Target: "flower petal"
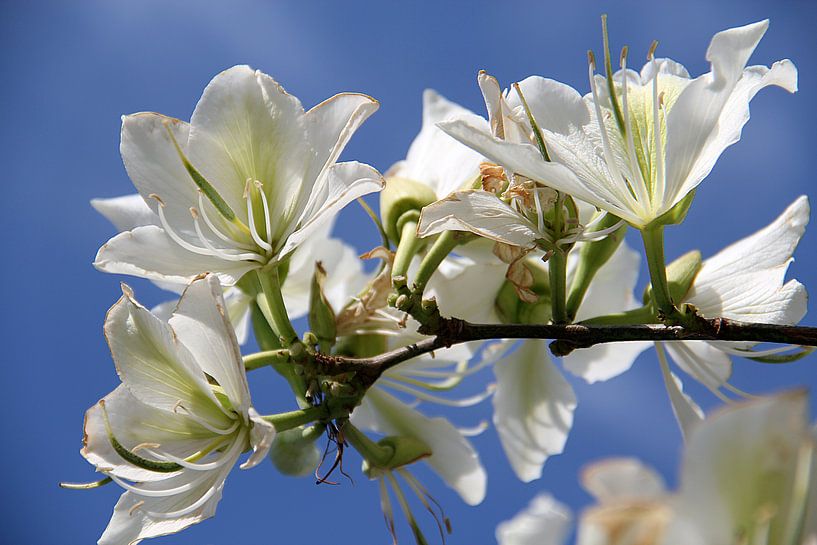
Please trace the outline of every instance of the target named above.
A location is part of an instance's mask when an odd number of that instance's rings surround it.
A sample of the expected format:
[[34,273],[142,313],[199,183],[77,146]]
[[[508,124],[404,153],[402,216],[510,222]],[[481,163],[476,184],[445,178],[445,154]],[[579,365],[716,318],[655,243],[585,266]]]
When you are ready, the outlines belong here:
[[464,189],[474,181],[479,173],[479,166],[483,156],[458,142],[443,132],[435,124],[439,122],[459,118],[469,118],[477,125],[481,124],[488,130],[486,122],[470,111],[446,99],[431,89],[426,89],[423,94],[423,115],[422,128],[411,144],[405,160],[392,167],[386,175],[410,179],[425,184],[433,189],[439,199],[457,190]]
[[683,391],[683,383],[675,374],[670,371],[666,356],[665,349],[669,343],[656,343],[656,349],[663,378],[673,411],[682,433],[685,438],[689,436],[692,430],[698,423],[704,419],[704,414],[700,407]]
[[288,93],[268,75],[244,65],[230,68],[215,76],[205,89],[192,115],[188,152],[190,161],[219,193],[241,219],[246,219],[245,184],[248,178],[262,183],[268,199],[273,233],[278,233],[283,225],[292,220],[292,203],[296,202],[300,193],[310,191],[310,187],[302,187],[311,152],[307,137],[303,109],[298,99]]
[[98,250],[94,265],[97,269],[108,273],[125,274],[147,278],[151,280],[186,285],[198,275],[206,271],[217,270],[221,282],[228,286],[234,284],[247,272],[258,267],[258,263],[247,261],[226,261],[219,258],[201,255],[188,251],[169,238],[165,232],[157,226],[149,225],[121,233],[111,239]]
[[120,231],[127,231],[140,226],[151,225],[160,226],[158,215],[151,210],[141,195],[134,194],[111,198],[97,198],[90,201],[93,208],[107,219]]
[[[807,425],[807,397],[805,391],[795,391],[726,408],[714,414],[692,431],[685,454],[680,487],[679,512],[695,522],[707,543],[726,543],[732,541],[734,536],[756,528],[758,513],[765,512],[775,514],[786,508],[792,490],[798,453],[809,432]],[[770,524],[769,542],[781,542],[784,524]]]
[[510,520],[504,521],[497,526],[496,537],[499,545],[564,545],[567,541],[572,518],[569,508],[557,501],[548,494],[539,494],[530,503],[526,509],[516,515]]
[[252,455],[239,467],[242,469],[249,469],[255,467],[265,459],[271,447],[276,434],[275,426],[264,420],[258,412],[252,406],[249,409],[249,416],[253,426],[250,433],[250,443],[253,450]]
[[576,399],[572,388],[556,368],[550,359],[546,342],[541,340],[526,340],[513,352],[494,365],[494,371],[497,378],[497,389],[493,399],[494,411],[494,422],[504,450],[517,476],[525,483],[540,478],[543,465],[548,457],[562,452],[573,421],[573,412],[576,406]]
[[231,422],[218,402],[206,380],[204,373],[186,347],[180,343],[170,326],[152,314],[135,300],[130,289],[123,284],[123,296],[109,311],[105,321],[104,332],[122,382],[138,400],[153,407],[167,411],[176,411],[180,403],[187,412],[221,426],[228,426]]
[[733,244],[705,261],[685,301],[696,306],[705,317],[721,316],[744,321],[786,324],[795,324],[805,316],[807,299],[805,287],[794,279],[784,284],[786,271],[792,259],[792,255],[804,232],[809,218],[809,204],[806,196],[801,196],[791,205],[770,225],[750,236]]
[[705,341],[684,341],[677,343],[665,343],[667,350],[675,363],[689,375],[710,388],[717,389],[725,383],[731,375],[732,369],[731,358],[715,346]]
[[[184,415],[158,409],[140,402],[125,386],[121,385],[87,411],[85,416],[82,455],[101,472],[113,474],[120,478],[140,482],[166,479],[170,474],[152,471],[137,467],[124,460],[113,448],[104,422],[103,409],[107,414],[112,432],[119,443],[127,449],[132,450],[139,445],[156,444],[162,451],[184,459],[213,442],[213,434]],[[137,450],[137,454],[145,456]]]
[[182,121],[151,112],[143,112],[122,117],[120,150],[125,167],[132,182],[153,212],[157,212],[158,202],[149,196],[154,194],[159,196],[166,205],[164,212],[170,224],[181,230],[186,226],[192,226],[189,209],[197,203],[197,188],[180,158],[168,131],[170,131],[181,149],[186,153],[190,126]]
[[[441,417],[430,418],[420,413],[391,395],[377,388],[372,388],[367,392],[362,405],[352,415],[352,422],[368,428],[378,433],[404,435],[419,439],[431,448],[433,454],[426,460],[429,464],[449,486],[456,490],[465,502],[470,505],[477,505],[484,499],[487,479],[485,471],[479,460],[477,453],[467,439],[447,420]],[[355,419],[359,409],[365,418],[361,421]]]
[[310,109],[305,115],[306,126],[311,144],[315,152],[315,156],[312,162],[312,169],[308,177],[312,179],[318,179],[321,173],[330,167],[335,163],[351,137],[367,118],[379,109],[379,103],[371,97],[363,94],[353,93],[341,93],[330,98]]
[[[742,74],[746,63],[768,27],[768,20],[719,32],[712,39],[706,57],[712,66],[712,71],[695,79],[684,89],[667,115],[666,172],[665,209],[669,209],[697,185],[714,164],[713,152],[707,149],[710,141],[716,137],[720,117]],[[704,152],[709,152],[701,167],[694,167]],[[720,153],[721,149],[714,155],[715,159]]]
[[653,468],[646,466],[637,459],[633,458],[613,458],[592,464],[583,471],[581,477],[583,487],[600,503],[624,500],[643,500],[658,499],[666,493],[665,485],[662,477]]
[[[490,323],[499,321],[495,308],[495,299],[505,281],[507,265],[494,258],[492,262],[477,262],[469,258],[449,256],[440,266],[431,279],[427,288],[429,296],[436,299],[441,313],[445,316],[459,318],[478,323]],[[470,294],[464,298],[462,294]]]
[[181,297],[175,311],[168,322],[178,339],[191,354],[200,368],[214,379],[222,387],[234,410],[246,419],[250,403],[249,388],[240,351],[233,327],[228,317],[220,283],[215,275],[206,275],[195,280],[189,285]]
[[[575,89],[557,81],[539,76],[531,76],[519,82],[519,87],[538,126],[552,133],[561,133],[567,135],[576,127],[582,126],[589,122],[589,114],[587,106],[582,97]],[[515,89],[509,94],[508,101],[511,108],[515,108],[523,105]]]
[[543,236],[537,233],[535,225],[513,209],[492,193],[478,190],[456,192],[443,199],[423,208],[418,228],[418,235],[423,237],[449,230],[469,231],[492,240],[525,248],[535,248],[535,241]]
[[361,196],[381,190],[384,184],[382,177],[375,169],[368,165],[356,162],[336,163],[326,171],[320,182],[313,189],[308,202],[297,224],[297,229],[286,238],[286,242],[279,253],[280,257],[286,255],[297,247],[325,222],[329,221],[347,204]]

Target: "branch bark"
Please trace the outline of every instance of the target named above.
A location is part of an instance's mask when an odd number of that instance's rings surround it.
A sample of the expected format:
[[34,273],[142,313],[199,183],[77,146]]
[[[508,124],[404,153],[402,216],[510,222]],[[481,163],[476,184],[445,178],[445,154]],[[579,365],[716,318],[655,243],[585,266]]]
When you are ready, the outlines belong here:
[[709,319],[699,318],[691,326],[651,324],[641,325],[600,325],[564,324],[555,325],[501,324],[474,324],[455,318],[441,318],[433,336],[425,340],[369,358],[354,358],[316,354],[316,360],[330,374],[354,372],[371,384],[386,370],[412,358],[442,348],[470,341],[496,339],[552,339],[551,350],[557,356],[567,355],[573,350],[611,342],[654,341],[682,341],[687,340],[768,342],[807,346],[817,346],[817,327],[795,326],[743,322],[721,318]]

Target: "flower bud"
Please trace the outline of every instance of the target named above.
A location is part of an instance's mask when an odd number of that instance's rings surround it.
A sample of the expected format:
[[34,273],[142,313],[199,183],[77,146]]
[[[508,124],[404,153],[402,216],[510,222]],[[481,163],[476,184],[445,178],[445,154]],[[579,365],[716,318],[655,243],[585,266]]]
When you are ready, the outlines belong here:
[[363,472],[370,478],[375,478],[384,470],[391,470],[408,465],[432,455],[430,447],[420,440],[416,438],[408,436],[387,436],[377,442],[377,445],[383,449],[391,452],[391,456],[386,460],[374,465],[372,461],[364,459],[363,468]]
[[392,177],[387,179],[385,187],[380,193],[380,206],[381,220],[385,231],[391,241],[395,244],[399,243],[400,234],[404,223],[414,215],[409,213],[415,212],[418,218],[420,212],[423,207],[437,201],[437,196],[430,187],[418,182],[404,178]]
[[310,293],[310,305],[308,317],[311,331],[317,338],[320,348],[325,351],[335,344],[337,331],[335,312],[331,307],[323,291],[323,285],[326,278],[326,273],[319,261],[315,265],[315,270],[312,281]]
[[510,280],[505,282],[500,289],[495,300],[495,307],[503,323],[538,324],[548,323],[551,318],[551,302],[549,282],[547,271],[537,260],[527,260],[525,263],[533,279],[528,290],[535,295],[535,300],[524,300],[520,297],[519,288]]
[[[699,251],[693,250],[675,260],[666,267],[667,278],[670,295],[674,303],[679,303],[684,300],[692,285],[702,265],[702,259]],[[650,301],[652,288],[650,284],[645,290],[643,300],[645,304]]]
[[269,452],[269,458],[278,470],[282,473],[289,476],[305,476],[313,472],[320,461],[320,452],[314,442],[321,434],[315,434],[311,428],[303,429],[298,428],[280,432],[276,434]]

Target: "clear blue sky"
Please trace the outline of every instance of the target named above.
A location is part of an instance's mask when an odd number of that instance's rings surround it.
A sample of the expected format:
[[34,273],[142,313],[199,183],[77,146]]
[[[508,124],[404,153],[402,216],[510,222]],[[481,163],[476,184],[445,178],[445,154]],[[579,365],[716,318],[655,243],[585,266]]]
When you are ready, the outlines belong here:
[[[3,508],[0,515],[0,542],[68,545],[94,543],[105,526],[120,491],[113,486],[85,493],[57,489],[57,481],[93,479],[91,468],[80,456],[83,411],[118,384],[101,329],[105,311],[118,298],[120,278],[96,272],[90,264],[97,249],[114,231],[87,203],[92,197],[121,195],[133,191],[118,154],[120,115],[149,109],[187,120],[205,84],[222,69],[245,62],[272,75],[308,107],[339,91],[362,91],[381,100],[381,109],[357,134],[344,155],[386,169],[403,155],[419,127],[421,91],[428,86],[482,114],[484,108],[475,82],[478,69],[487,69],[505,83],[533,74],[548,75],[586,91],[586,49],[600,47],[599,14],[609,12],[613,44],[629,44],[634,60],[657,38],[660,53],[681,61],[694,76],[708,69],[703,53],[715,31],[769,17],[772,26],[751,60],[764,64],[789,56],[800,68],[800,92],[791,97],[777,88],[764,91],[752,102],[752,118],[740,143],[726,152],[701,188],[685,225],[668,230],[668,254],[673,257],[697,246],[706,255],[768,223],[801,193],[815,198],[814,139],[817,116],[817,51],[814,39],[817,5],[811,1],[563,2],[340,2],[116,0],[49,2],[1,0],[0,5],[0,152],[3,182],[0,246],[3,250],[2,379],[4,416],[0,422]],[[419,472],[454,521],[452,544],[492,544],[495,524],[520,510],[537,491],[549,490],[577,509],[589,500],[576,486],[577,471],[586,463],[607,455],[636,455],[657,466],[672,482],[679,456],[680,440],[653,355],[645,355],[622,377],[592,388],[575,381],[580,403],[566,453],[547,462],[542,480],[524,486],[514,478],[491,429],[475,440],[489,473],[489,496],[482,506],[467,508],[428,471]],[[223,544],[388,543],[374,487],[357,472],[357,461],[348,462],[356,483],[330,487],[278,476],[270,465],[230,475],[216,518],[155,544]],[[797,384],[817,386],[817,356],[779,369],[742,361],[736,363],[735,384],[761,393]],[[258,409],[269,412],[294,408],[270,372],[260,372],[251,385]],[[817,234],[811,228],[803,240],[789,274],[817,290]],[[339,235],[357,237],[365,218],[356,208],[341,216]],[[159,302],[166,296],[144,281],[128,280],[147,303]],[[457,418],[464,425],[491,418],[487,405]],[[362,252],[377,243],[371,234],[351,240]],[[689,386],[708,407],[714,405],[711,395]]]

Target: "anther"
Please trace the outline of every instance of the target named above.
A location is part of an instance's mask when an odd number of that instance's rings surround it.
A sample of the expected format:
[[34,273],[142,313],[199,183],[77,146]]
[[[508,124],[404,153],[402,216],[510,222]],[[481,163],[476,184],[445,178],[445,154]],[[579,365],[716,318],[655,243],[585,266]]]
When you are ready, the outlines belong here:
[[658,46],[658,42],[657,40],[653,40],[648,50],[647,56],[647,60],[649,61],[653,60],[655,56],[655,52]]

